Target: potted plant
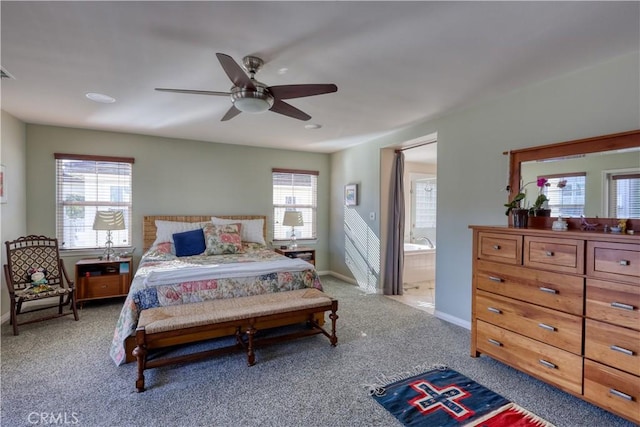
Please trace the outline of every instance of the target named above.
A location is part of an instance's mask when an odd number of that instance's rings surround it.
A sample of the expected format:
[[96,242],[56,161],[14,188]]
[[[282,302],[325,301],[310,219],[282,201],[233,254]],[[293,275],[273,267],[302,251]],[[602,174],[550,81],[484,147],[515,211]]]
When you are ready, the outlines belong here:
[[[528,216],[550,216],[550,209],[543,209],[543,204],[549,200],[543,192],[543,188],[550,185],[545,177],[541,177],[534,181],[531,181],[522,186],[519,191],[511,201],[503,206],[507,207],[505,214],[508,216],[511,212],[513,215],[513,225],[517,228],[526,228],[528,224]],[[535,182],[539,188],[537,197],[532,206],[528,208],[523,208],[519,205],[526,197],[525,189],[527,185],[534,183]]]
[[527,196],[522,190],[508,203],[504,204],[507,209],[504,214],[508,216],[511,212],[513,215],[513,223],[514,227],[519,228],[526,228],[528,223],[528,209],[521,208],[520,205],[521,201]]
[[546,178],[542,177],[537,179],[536,184],[539,188],[538,195],[533,204],[529,209],[530,216],[550,216],[551,210],[543,207],[544,203],[549,200],[543,192],[544,187],[548,187],[550,184]]

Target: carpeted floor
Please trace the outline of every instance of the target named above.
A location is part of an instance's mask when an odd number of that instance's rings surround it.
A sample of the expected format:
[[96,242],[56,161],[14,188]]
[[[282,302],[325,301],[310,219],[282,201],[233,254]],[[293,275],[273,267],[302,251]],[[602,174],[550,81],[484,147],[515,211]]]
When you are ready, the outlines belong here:
[[380,295],[365,294],[353,286],[330,277],[322,277],[325,290],[339,299],[338,346],[333,349],[324,335],[258,349],[256,366],[246,367],[246,356],[240,353],[194,363],[150,370],[146,374],[148,391],[139,394],[135,392],[136,365],[130,364],[117,367],[107,355],[122,299],[85,305],[77,323],[68,317],[21,327],[21,335],[14,337],[8,324],[2,324],[1,373],[1,426],[25,426],[55,424],[87,426],[397,426],[399,422],[368,395],[367,384],[375,383],[382,376],[394,376],[420,365],[445,364],[558,426],[628,426],[632,424],[486,357],[474,359],[469,356],[469,331],[438,319],[429,314]]

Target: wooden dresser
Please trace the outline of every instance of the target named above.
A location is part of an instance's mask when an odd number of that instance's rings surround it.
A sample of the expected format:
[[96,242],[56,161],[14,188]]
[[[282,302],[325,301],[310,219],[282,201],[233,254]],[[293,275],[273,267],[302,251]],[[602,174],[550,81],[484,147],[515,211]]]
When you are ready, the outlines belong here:
[[503,227],[471,226],[473,233],[473,271],[471,356],[485,354],[629,420],[640,424],[640,236],[595,232],[569,231],[559,232],[543,229],[523,229]]

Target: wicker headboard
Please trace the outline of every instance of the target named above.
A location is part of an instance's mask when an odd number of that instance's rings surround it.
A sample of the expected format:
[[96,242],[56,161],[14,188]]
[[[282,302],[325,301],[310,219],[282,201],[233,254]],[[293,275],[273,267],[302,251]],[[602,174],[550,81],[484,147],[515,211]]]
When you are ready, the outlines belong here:
[[236,219],[240,220],[245,219],[264,219],[263,228],[263,235],[266,241],[267,229],[267,218],[263,215],[206,215],[200,216],[184,215],[180,216],[170,215],[158,215],[154,216],[143,216],[143,251],[147,251],[152,245],[156,238],[156,230],[155,220],[175,221],[186,222],[203,222],[210,221],[212,216],[227,219]]

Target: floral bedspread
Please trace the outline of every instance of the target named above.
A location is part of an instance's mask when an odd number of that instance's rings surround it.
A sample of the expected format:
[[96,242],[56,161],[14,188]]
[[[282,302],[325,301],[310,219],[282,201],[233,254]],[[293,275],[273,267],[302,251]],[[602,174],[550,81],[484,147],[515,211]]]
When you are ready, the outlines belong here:
[[247,277],[224,278],[195,281],[148,287],[145,283],[145,278],[155,268],[165,268],[185,263],[206,265],[251,262],[281,259],[283,256],[263,247],[248,250],[238,254],[205,256],[201,255],[179,258],[171,254],[152,251],[143,255],[117,322],[110,350],[110,356],[117,365],[121,365],[126,359],[124,341],[135,332],[140,311],[147,308],[200,302],[213,299],[229,298],[247,296],[313,287],[322,290],[321,282],[312,264],[308,270],[291,272],[279,272]]

